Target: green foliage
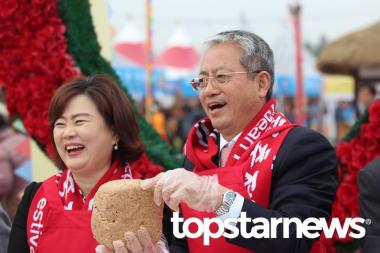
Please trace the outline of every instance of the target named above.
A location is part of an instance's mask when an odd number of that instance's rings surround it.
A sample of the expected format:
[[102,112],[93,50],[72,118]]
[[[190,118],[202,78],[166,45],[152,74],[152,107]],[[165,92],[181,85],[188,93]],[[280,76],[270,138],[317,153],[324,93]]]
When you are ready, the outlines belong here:
[[[110,75],[116,80],[126,93],[133,103],[133,100],[124,86],[120,85],[121,81],[112,67],[100,54],[100,47],[98,43],[90,12],[90,6],[88,0],[60,0],[58,6],[59,14],[66,26],[66,37],[68,41],[68,50],[83,74],[90,75],[100,73],[105,73]],[[167,143],[163,141],[159,135],[135,108],[135,112],[137,116],[140,127],[140,136],[147,145],[147,153],[149,157],[153,162],[162,166],[167,170],[178,167],[180,163],[178,158],[174,156],[174,151],[170,151]]]
[[350,130],[343,138],[343,141],[347,141],[347,142],[354,138],[358,135],[360,130],[360,126],[364,123],[368,122],[368,109],[364,114],[359,117]]
[[361,244],[361,240],[355,240],[351,243],[347,244],[336,244],[336,252],[339,253],[355,253],[358,248],[359,248]]

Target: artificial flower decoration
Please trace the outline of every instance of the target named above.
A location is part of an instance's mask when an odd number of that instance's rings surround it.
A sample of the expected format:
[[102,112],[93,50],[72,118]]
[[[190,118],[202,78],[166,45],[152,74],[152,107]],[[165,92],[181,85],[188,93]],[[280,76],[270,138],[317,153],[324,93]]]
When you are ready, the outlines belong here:
[[[49,135],[48,112],[49,101],[57,88],[70,79],[78,75],[89,75],[97,73],[106,73],[112,76],[121,84],[120,80],[109,63],[102,58],[90,14],[88,0],[33,0],[29,1],[9,0],[2,0],[0,8],[0,86],[4,87],[6,103],[12,117],[17,117],[21,119],[27,132],[51,158],[54,150]],[[170,153],[168,146],[136,110],[141,132],[141,136],[147,145],[147,155],[142,156],[135,166],[141,169],[139,174],[156,174],[164,168],[168,169],[177,167],[178,163],[175,157]],[[127,94],[130,97],[125,87],[121,86]]]

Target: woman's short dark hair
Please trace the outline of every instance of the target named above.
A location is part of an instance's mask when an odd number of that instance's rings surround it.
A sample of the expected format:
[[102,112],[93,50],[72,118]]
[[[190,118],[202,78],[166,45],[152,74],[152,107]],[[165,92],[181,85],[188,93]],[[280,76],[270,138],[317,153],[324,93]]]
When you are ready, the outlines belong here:
[[65,166],[62,160],[59,156],[55,145],[53,136],[54,124],[57,119],[61,117],[67,105],[72,98],[78,95],[85,95],[89,97],[96,106],[99,112],[102,116],[108,126],[119,138],[118,145],[118,150],[113,151],[112,161],[119,160],[122,162],[130,162],[138,160],[146,148],[139,136],[139,127],[131,104],[128,98],[124,92],[110,76],[103,74],[97,74],[89,77],[78,77],[62,85],[56,92],[51,101],[49,108],[49,114],[50,136],[52,137],[56,159],[60,167]]

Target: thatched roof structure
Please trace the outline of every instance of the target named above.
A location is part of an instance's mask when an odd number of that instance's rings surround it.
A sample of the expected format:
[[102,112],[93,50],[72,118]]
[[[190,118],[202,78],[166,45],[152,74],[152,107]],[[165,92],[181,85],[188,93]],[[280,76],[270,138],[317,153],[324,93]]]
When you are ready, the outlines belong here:
[[380,22],[369,27],[347,35],[329,44],[321,53],[317,60],[317,68],[324,73],[335,74],[343,74],[356,75],[357,71],[364,68],[380,68]]

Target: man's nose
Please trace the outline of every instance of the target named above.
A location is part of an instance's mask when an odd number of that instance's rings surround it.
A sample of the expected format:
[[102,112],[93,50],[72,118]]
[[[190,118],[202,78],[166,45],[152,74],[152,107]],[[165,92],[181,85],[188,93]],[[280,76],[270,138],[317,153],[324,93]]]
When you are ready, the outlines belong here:
[[210,78],[206,86],[202,91],[206,96],[211,96],[220,93],[220,88],[217,82],[214,78]]

